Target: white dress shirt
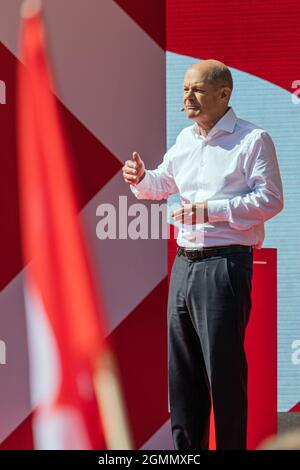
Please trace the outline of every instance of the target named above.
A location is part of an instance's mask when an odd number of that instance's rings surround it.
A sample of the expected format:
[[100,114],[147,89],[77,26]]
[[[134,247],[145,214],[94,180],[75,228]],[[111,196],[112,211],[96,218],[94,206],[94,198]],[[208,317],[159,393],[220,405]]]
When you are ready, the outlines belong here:
[[264,222],[271,218],[283,209],[283,192],[276,152],[272,139],[267,132],[253,124],[237,117],[233,109],[230,107],[204,138],[200,133],[197,122],[183,129],[177,137],[176,142],[166,153],[161,164],[154,170],[146,170],[143,180],[135,185],[129,185],[132,191],[138,199],[147,199],[160,200],[179,192],[181,204],[208,201],[208,222],[204,224],[190,225],[181,225],[177,239],[177,245],[192,248],[237,244],[250,245],[260,249],[264,239]]

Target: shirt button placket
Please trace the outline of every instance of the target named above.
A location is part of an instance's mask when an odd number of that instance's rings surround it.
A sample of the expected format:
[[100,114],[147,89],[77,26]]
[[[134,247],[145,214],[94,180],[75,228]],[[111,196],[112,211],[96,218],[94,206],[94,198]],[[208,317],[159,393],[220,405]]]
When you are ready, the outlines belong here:
[[[200,167],[203,167],[205,164],[204,159],[203,152],[201,152],[200,163]],[[202,149],[205,148],[207,142],[204,140],[202,140]]]

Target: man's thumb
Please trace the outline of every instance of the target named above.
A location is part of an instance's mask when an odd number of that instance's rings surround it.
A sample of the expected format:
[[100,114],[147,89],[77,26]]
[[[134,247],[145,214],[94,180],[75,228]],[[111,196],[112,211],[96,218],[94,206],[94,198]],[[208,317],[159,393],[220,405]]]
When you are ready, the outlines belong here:
[[133,152],[132,159],[137,163],[141,163],[141,158],[139,154],[137,153],[139,152]]

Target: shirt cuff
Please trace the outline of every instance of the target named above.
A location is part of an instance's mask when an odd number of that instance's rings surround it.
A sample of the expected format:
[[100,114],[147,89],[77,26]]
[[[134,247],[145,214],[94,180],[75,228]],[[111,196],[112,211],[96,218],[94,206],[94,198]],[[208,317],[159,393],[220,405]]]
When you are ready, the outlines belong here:
[[227,199],[221,199],[219,200],[209,200],[208,203],[208,221],[211,222],[222,222],[226,221],[227,223],[229,220],[229,200]]
[[145,191],[148,189],[149,183],[149,176],[147,170],[145,170],[145,175],[143,179],[139,183],[130,185],[130,188],[134,195],[136,195],[140,194],[140,191]]
[[145,170],[145,175],[141,181],[139,183],[132,185],[130,185],[137,189],[140,190],[144,190],[148,188],[148,184],[149,176],[147,170]]

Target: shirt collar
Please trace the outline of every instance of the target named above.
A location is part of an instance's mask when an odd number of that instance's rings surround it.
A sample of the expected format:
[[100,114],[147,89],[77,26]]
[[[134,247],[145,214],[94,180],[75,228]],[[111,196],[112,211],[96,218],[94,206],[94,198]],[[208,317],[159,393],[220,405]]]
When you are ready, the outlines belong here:
[[[229,133],[232,133],[235,127],[237,121],[237,117],[232,107],[229,107],[228,111],[220,118],[209,132],[207,136],[208,137],[215,134],[217,131],[222,130]],[[197,122],[193,125],[193,130],[195,134],[199,135],[199,128]]]

